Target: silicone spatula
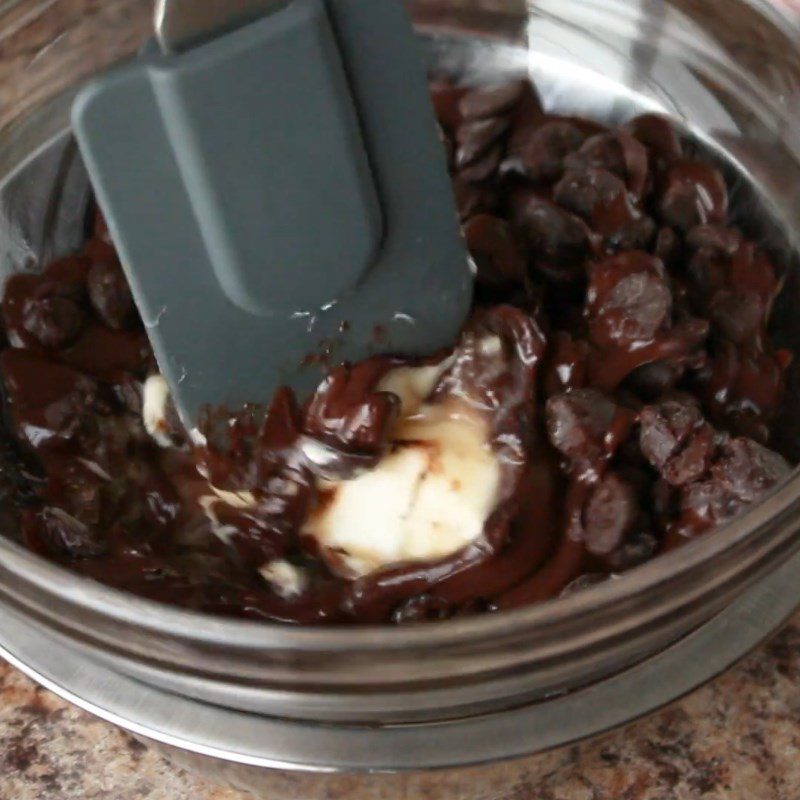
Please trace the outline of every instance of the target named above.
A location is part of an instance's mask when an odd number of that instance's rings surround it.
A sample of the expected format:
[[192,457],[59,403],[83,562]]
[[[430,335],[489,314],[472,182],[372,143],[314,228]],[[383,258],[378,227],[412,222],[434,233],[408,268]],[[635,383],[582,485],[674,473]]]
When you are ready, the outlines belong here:
[[134,60],[83,88],[73,107],[73,126],[96,193],[119,251],[158,360],[185,421],[192,424],[205,404],[234,406],[268,399],[279,386],[288,384],[303,394],[316,385],[326,364],[362,359],[377,351],[419,356],[452,344],[471,304],[472,280],[428,93],[423,58],[400,0],[161,0],[156,13],[157,41]]

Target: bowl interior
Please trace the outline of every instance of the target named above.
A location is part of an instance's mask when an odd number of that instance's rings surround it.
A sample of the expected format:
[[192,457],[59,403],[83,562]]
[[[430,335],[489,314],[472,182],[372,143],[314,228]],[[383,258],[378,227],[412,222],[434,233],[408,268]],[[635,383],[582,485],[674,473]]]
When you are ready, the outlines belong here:
[[[671,4],[663,4],[666,12],[630,16],[631,3],[560,0],[545,3],[529,18],[458,15],[425,17],[421,26],[433,75],[468,83],[491,83],[513,75],[531,75],[548,110],[589,116],[610,124],[621,123],[643,111],[661,111],[677,119],[688,139],[718,160],[733,184],[737,222],[767,247],[786,273],[786,288],[775,312],[775,335],[783,345],[800,352],[800,317],[794,310],[800,297],[797,250],[800,210],[800,152],[797,123],[791,119],[788,99],[766,92],[764,85],[718,41],[692,38],[695,27]],[[581,595],[496,617],[444,623],[434,631],[384,629],[303,631],[216,619],[197,625],[195,615],[136,600],[65,573],[2,541],[0,555],[34,590],[63,598],[106,619],[121,621],[123,629],[144,628],[168,642],[178,639],[226,647],[235,655],[239,650],[322,651],[332,648],[342,653],[390,651],[406,653],[477,642],[490,649],[512,633],[574,621],[573,630],[605,623],[610,606],[629,613],[638,598],[685,574],[697,577],[734,544],[744,549],[749,538],[759,533],[766,554],[770,520],[788,514],[799,497],[797,474],[767,504],[733,525],[608,584],[589,589]],[[35,270],[78,247],[85,233],[90,187],[68,126],[69,92],[55,98],[0,134],[0,279],[22,270]],[[791,459],[800,460],[800,372],[795,364],[775,446]],[[14,535],[8,492],[13,491],[15,477],[5,486],[4,532]],[[784,528],[785,552],[796,545]],[[144,651],[147,637],[130,641]],[[178,655],[164,643],[163,657]]]

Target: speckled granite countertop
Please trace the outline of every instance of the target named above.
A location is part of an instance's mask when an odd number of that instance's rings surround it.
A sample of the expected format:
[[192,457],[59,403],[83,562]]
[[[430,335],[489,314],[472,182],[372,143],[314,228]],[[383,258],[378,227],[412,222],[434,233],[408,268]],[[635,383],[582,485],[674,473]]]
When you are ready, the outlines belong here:
[[[493,800],[794,800],[800,794],[800,615],[778,636],[721,678],[654,716],[598,740],[530,759],[515,768],[513,785],[487,794]],[[249,795],[210,784],[176,767],[120,731],[73,708],[0,662],[0,800],[135,800],[246,800]],[[368,791],[354,789],[346,779],[321,779],[311,791],[306,783],[275,774],[274,791],[261,794],[270,800],[280,797],[382,800],[379,782]],[[442,788],[431,794],[423,778],[409,781],[401,794],[408,800],[446,800]],[[483,772],[480,779],[486,786],[503,785],[504,764]],[[446,799],[459,800],[458,779]]]

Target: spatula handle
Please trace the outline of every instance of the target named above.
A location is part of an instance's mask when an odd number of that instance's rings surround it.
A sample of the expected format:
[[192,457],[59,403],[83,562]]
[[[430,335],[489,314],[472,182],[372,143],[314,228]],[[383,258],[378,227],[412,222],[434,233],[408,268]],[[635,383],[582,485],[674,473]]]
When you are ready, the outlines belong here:
[[285,7],[292,0],[156,0],[155,17],[156,38],[163,52],[168,53],[176,53],[203,40],[228,31],[241,25]]

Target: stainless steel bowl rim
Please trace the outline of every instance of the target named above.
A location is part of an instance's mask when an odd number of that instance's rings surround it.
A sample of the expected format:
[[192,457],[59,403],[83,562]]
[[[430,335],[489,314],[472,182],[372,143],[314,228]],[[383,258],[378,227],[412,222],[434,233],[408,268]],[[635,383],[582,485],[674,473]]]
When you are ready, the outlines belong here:
[[691,635],[639,665],[585,689],[498,714],[422,725],[388,726],[327,726],[246,714],[212,706],[147,687],[76,654],[20,620],[9,619],[0,631],[0,655],[50,690],[87,711],[129,731],[165,745],[220,760],[264,768],[314,772],[389,772],[466,767],[538,753],[604,732],[653,711],[691,691],[731,666],[784,622],[800,602],[800,587],[796,580],[800,562],[799,554]]
[[[432,625],[403,627],[379,626],[297,628],[285,625],[210,617],[136,597],[77,576],[67,569],[47,562],[14,542],[0,537],[0,556],[5,567],[19,572],[46,595],[54,594],[79,605],[94,606],[114,620],[162,634],[176,632],[200,642],[217,643],[222,641],[235,648],[272,648],[305,650],[334,649],[368,651],[390,648],[402,650],[446,646],[466,640],[492,638],[524,629],[556,625],[568,618],[600,613],[604,607],[630,600],[631,596],[654,592],[659,584],[708,564],[734,547],[756,539],[759,531],[778,517],[800,511],[800,474],[796,473],[754,509],[713,534],[689,542],[684,546],[640,567],[617,580],[609,581],[568,597],[497,615],[486,615]],[[783,530],[795,549],[800,547],[800,539],[794,519],[786,519]]]

